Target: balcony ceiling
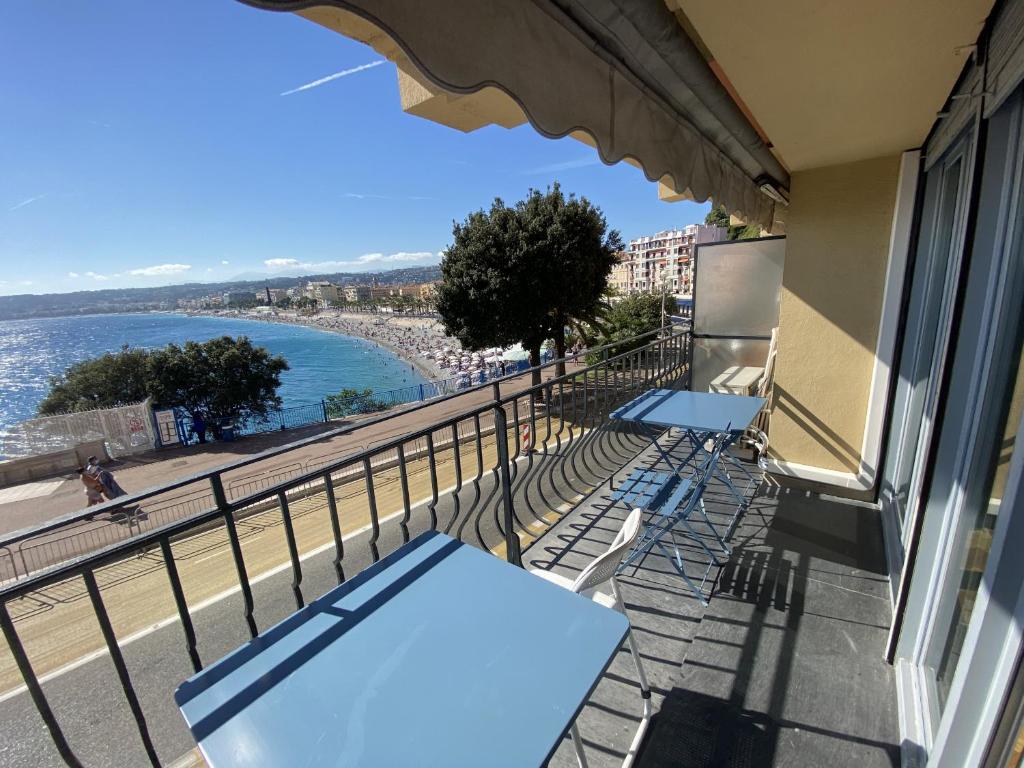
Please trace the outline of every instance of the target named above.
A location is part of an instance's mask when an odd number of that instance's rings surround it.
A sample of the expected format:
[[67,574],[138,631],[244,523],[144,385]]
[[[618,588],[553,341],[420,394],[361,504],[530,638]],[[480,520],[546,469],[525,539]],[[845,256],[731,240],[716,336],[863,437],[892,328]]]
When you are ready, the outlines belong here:
[[957,47],[973,45],[993,4],[992,0],[956,0],[938,4],[931,0],[858,0],[854,2],[791,0],[725,0],[664,0],[682,24],[724,74],[785,165],[795,171],[883,156],[921,145],[969,56]]

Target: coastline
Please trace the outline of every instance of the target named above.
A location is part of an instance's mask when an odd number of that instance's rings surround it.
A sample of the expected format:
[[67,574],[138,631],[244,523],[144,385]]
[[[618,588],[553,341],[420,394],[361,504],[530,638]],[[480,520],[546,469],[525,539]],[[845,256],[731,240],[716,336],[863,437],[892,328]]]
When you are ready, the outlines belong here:
[[[379,318],[381,315],[346,312],[337,312],[326,315],[305,316],[294,314],[283,315],[276,313],[251,313],[235,310],[187,310],[179,313],[188,316],[239,319],[288,325],[299,325],[316,330],[357,339],[385,349],[414,368],[419,375],[430,382],[449,377],[430,361],[387,340],[373,337],[363,328],[368,318]],[[328,319],[344,322],[346,327],[336,327],[323,322],[316,321]],[[422,320],[422,318],[402,318],[408,320]],[[428,327],[426,320],[422,328]]]

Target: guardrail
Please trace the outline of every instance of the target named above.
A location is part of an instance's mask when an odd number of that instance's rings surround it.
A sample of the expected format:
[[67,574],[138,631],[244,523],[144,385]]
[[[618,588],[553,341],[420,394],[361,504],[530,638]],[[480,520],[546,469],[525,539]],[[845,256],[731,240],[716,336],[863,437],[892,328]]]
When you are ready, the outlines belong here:
[[[83,585],[139,736],[139,759],[161,765],[143,708],[107,611],[97,574],[143,552],[151,568],[163,568],[185,642],[185,652],[194,671],[204,665],[178,565],[191,574],[203,566],[174,551],[211,529],[222,533],[241,596],[241,621],[252,638],[258,634],[252,581],[242,550],[239,527],[255,517],[278,526],[283,536],[282,566],[291,573],[290,592],[297,608],[304,606],[303,563],[294,525],[305,516],[317,514],[329,523],[330,567],[338,583],[426,529],[441,530],[521,565],[521,550],[644,447],[647,438],[634,427],[609,420],[611,410],[647,389],[683,382],[690,359],[690,337],[685,331],[647,334],[641,347],[610,357],[600,348],[600,361],[524,387],[508,378],[468,390],[492,395],[425,426],[340,455],[327,455],[285,465],[265,476],[248,468],[324,439],[321,435],[51,521],[42,526],[0,537],[0,568],[22,559],[21,569],[0,587],[0,627],[26,687],[57,751],[70,766],[80,763],[42,688],[11,613],[12,602],[75,582]],[[90,516],[113,511],[126,514],[125,537],[49,567],[32,568],[44,546],[69,548],[65,533],[85,536]],[[433,405],[429,401],[399,414],[387,414],[331,432],[334,436],[355,433]],[[197,510],[175,519],[167,512],[182,502]]]
[[[316,403],[309,403],[272,410],[261,418],[247,420],[237,426],[237,435],[251,435],[322,423],[355,415],[363,415],[381,412],[400,405],[428,400],[456,393],[467,388],[530,370],[529,361],[507,361],[502,366],[491,365],[471,373],[467,371],[458,375],[391,390],[379,390],[346,398],[328,397]],[[544,350],[541,357],[542,364],[550,362],[554,357],[549,350]]]

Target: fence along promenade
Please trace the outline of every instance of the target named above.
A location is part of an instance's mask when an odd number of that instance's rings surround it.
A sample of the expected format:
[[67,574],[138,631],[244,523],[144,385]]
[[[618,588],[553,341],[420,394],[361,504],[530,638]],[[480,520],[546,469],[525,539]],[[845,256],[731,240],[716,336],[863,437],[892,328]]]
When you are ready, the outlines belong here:
[[[0,560],[14,567],[0,587],[0,625],[13,661],[60,755],[71,765],[79,764],[50,707],[11,614],[19,600],[60,584],[82,583],[140,736],[140,745],[153,765],[160,765],[96,577],[142,552],[165,571],[193,670],[203,668],[174,548],[205,530],[218,529],[226,539],[240,591],[243,621],[251,637],[257,635],[253,594],[237,528],[250,514],[279,519],[295,605],[304,605],[301,561],[293,509],[312,498],[330,522],[333,569],[339,583],[348,578],[342,529],[351,529],[356,508],[366,517],[365,553],[373,563],[424,526],[448,533],[520,564],[520,551],[646,445],[631,427],[609,422],[609,412],[641,391],[681,380],[688,369],[691,339],[687,330],[670,329],[636,338],[637,348],[615,355],[611,345],[588,351],[592,364],[534,385],[503,392],[518,374],[331,431],[327,436],[358,432],[447,400],[490,389],[493,397],[438,421],[345,455],[285,468],[278,477],[263,477],[253,469],[260,461],[287,455],[326,436],[320,435],[102,505],[68,515],[0,538]],[[140,507],[151,515],[123,525],[124,537],[112,542],[97,542],[75,553],[52,544],[98,512],[118,512],[131,519],[131,510]],[[411,501],[410,466],[422,466],[422,484],[429,491],[422,509]],[[521,428],[529,426],[537,450],[517,457]],[[15,552],[30,547],[52,554],[53,564],[43,556],[16,565]],[[452,483],[445,486],[439,468],[443,460]],[[390,473],[388,490],[381,485],[383,469]],[[175,513],[155,514],[160,503]],[[395,509],[386,508],[384,498],[398,501]]]

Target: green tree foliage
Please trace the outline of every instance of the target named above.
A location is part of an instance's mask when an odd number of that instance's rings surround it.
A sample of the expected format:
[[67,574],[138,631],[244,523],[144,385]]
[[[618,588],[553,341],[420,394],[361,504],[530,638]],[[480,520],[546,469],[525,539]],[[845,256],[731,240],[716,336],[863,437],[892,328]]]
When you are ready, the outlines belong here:
[[662,307],[664,299],[666,308],[673,306],[676,299],[668,294],[650,292],[635,294],[624,299],[613,306],[605,316],[602,336],[599,340],[599,344],[615,344],[608,351],[608,357],[614,357],[649,343],[654,336],[649,335],[641,339],[632,339],[634,337],[650,333],[662,327],[663,321]]
[[760,228],[757,224],[745,225],[741,224],[737,225],[730,224],[730,217],[724,206],[720,205],[712,209],[707,215],[705,219],[705,225],[721,227],[727,229],[727,240],[738,240],[751,239],[760,237]]
[[390,405],[384,401],[373,397],[373,390],[369,388],[360,390],[349,388],[341,389],[337,394],[328,395],[325,400],[326,415],[328,419],[339,418],[345,418],[352,415],[380,412],[388,409]]
[[[536,253],[543,266],[543,302],[551,319],[551,337],[554,341],[556,358],[564,358],[566,349],[566,327],[574,320],[595,321],[601,311],[601,304],[607,281],[623,243],[617,230],[608,231],[606,221],[600,210],[585,198],[564,197],[557,183],[545,195],[534,190],[518,207],[525,231],[527,246]],[[564,363],[558,363],[557,375],[565,375]]]
[[302,296],[292,302],[292,306],[304,313],[313,314],[317,312],[319,308],[316,300],[308,296]]
[[277,299],[275,306],[282,309],[288,309],[292,307],[293,302],[291,297],[284,295]]
[[153,352],[148,365],[149,389],[154,401],[164,407],[176,406],[185,408],[192,416],[200,414],[208,420],[221,419],[236,421],[265,416],[268,411],[281,405],[277,390],[280,385],[280,374],[290,367],[282,356],[273,356],[264,348],[253,345],[247,337],[224,336],[200,343],[190,341],[181,346],[174,344]]
[[146,373],[150,351],[124,346],[119,352],[106,354],[75,364],[58,376],[50,376],[50,391],[38,407],[38,413],[43,416],[69,412],[78,412],[119,406],[142,401],[149,395]]
[[245,337],[233,338],[225,336],[202,343],[188,342],[183,346],[172,344],[159,350],[124,349],[77,364],[51,380],[51,391],[39,406],[40,415],[114,407],[152,397],[154,404],[163,407],[182,407],[192,415],[201,415],[207,420],[225,419],[234,421],[263,416],[272,408],[281,406],[281,399],[277,394],[281,373],[289,368],[282,356],[273,356],[264,348],[255,346]]
[[[573,318],[588,319],[595,316],[618,250],[623,246],[618,232],[609,230],[602,212],[585,198],[565,197],[557,183],[545,193],[532,189],[527,198],[510,208],[497,198],[488,211],[476,211],[453,229],[454,242],[446,252],[441,265],[442,279],[437,289],[436,307],[448,333],[458,338],[464,347],[475,349],[521,343],[530,353],[531,365],[538,365],[543,341],[553,338],[558,358],[565,355],[565,328]],[[534,371],[534,382],[539,384],[540,374]]]

